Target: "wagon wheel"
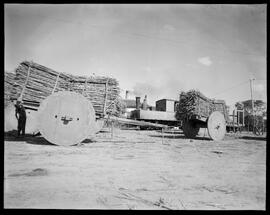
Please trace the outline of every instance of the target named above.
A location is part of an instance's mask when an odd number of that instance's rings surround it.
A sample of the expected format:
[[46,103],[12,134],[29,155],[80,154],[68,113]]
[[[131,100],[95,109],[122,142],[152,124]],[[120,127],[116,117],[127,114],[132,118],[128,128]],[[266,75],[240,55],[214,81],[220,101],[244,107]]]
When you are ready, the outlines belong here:
[[90,134],[94,134],[97,129],[97,126],[95,120],[95,111],[90,101],[80,94],[74,92],[64,91],[54,93],[47,97],[42,101],[38,111],[38,127],[43,137],[50,142],[57,145],[61,145],[65,146],[78,144],[87,138]]
[[197,136],[196,135],[198,134],[200,128],[197,126],[195,122],[191,121],[190,121],[186,120],[188,121],[183,122],[183,130],[185,137],[189,138],[193,138]]
[[216,140],[221,140],[224,138],[226,131],[226,124],[225,119],[223,114],[217,111],[214,111],[209,117],[207,123],[208,133],[211,139]]

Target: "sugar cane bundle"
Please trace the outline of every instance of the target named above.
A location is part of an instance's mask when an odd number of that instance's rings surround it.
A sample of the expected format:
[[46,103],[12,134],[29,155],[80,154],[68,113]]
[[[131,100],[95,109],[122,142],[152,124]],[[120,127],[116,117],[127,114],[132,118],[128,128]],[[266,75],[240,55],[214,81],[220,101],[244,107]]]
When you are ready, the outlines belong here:
[[17,84],[15,80],[16,75],[14,74],[16,73],[9,72],[5,72],[4,81],[4,102],[5,106],[12,100],[16,98],[17,97],[13,96],[17,94],[16,88]]
[[96,112],[96,113],[101,115],[108,112],[112,111],[112,109],[117,108],[109,104],[111,104],[117,100],[118,100],[119,95],[120,91],[117,80],[113,78],[101,76],[83,77],[79,76],[81,77],[74,77],[72,81],[72,85],[71,89],[74,91],[82,94],[91,101]]
[[16,88],[16,93],[12,94],[14,98],[22,97],[23,103],[32,106],[39,106],[40,102],[50,95],[54,92],[63,91],[67,90],[70,91],[74,91],[82,94],[91,101],[95,110],[97,114],[101,114],[106,113],[106,107],[111,105],[110,104],[118,98],[120,90],[118,86],[117,80],[112,78],[100,76],[87,77],[77,76],[72,75],[64,73],[60,73],[48,68],[33,62],[25,61],[20,64],[16,70],[16,75],[15,80],[17,84],[15,88]]
[[198,115],[206,117],[208,117],[210,114],[214,109],[214,105],[212,100],[206,97],[200,92],[197,90],[191,90],[187,92],[181,92],[180,97],[179,105],[177,110],[176,113],[176,118],[180,120],[183,120],[191,117],[194,115]]
[[61,91],[69,89],[71,77],[66,74],[57,72],[46,67],[40,65],[33,62],[24,61],[20,64],[16,70],[16,77],[15,79],[18,85],[17,90],[18,94],[16,95],[17,97],[21,96],[23,100],[28,101],[35,103],[39,103],[54,92]]

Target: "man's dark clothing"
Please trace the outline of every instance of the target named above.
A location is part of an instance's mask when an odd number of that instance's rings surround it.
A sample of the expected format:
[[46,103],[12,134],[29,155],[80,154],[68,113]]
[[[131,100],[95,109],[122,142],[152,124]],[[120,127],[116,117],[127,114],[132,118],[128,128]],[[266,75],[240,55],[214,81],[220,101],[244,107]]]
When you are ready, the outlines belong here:
[[18,137],[22,131],[22,133],[23,137],[25,134],[26,117],[26,113],[25,109],[22,104],[18,104],[20,105],[16,105],[16,111],[15,115],[18,121]]

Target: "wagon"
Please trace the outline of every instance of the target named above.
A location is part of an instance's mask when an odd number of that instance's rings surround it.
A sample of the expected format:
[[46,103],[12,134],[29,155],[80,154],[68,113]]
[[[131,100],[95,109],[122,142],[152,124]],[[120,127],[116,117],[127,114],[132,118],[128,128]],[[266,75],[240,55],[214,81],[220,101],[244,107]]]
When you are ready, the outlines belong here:
[[202,94],[194,91],[190,91],[189,93],[181,93],[180,96],[178,116],[182,121],[182,127],[184,134],[187,138],[194,138],[199,132],[200,128],[207,128],[209,136],[213,140],[221,140],[224,138],[226,131],[226,123],[229,121],[227,107],[224,100],[215,100],[209,99]]
[[[117,110],[119,99],[119,89],[117,80],[108,77],[98,76],[82,77],[84,76],[74,76],[67,74],[58,72],[33,62],[23,61],[16,70],[16,76],[13,81],[17,83],[14,86],[15,93],[11,95],[15,99],[20,98],[27,111],[27,117],[26,132],[30,126],[32,131],[37,130],[42,134],[42,136],[50,142],[57,145],[70,145],[77,144],[86,139],[89,135],[93,135],[98,132],[102,128],[105,116],[109,114],[117,114]],[[12,128],[17,129],[14,125],[16,122],[14,105],[12,103],[5,111],[5,130]],[[15,123],[7,123],[11,121]]]

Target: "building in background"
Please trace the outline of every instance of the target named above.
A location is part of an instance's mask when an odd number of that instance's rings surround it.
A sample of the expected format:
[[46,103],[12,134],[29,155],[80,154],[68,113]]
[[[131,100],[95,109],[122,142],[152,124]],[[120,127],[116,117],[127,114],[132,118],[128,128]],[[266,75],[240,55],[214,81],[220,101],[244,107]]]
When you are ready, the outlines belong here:
[[177,108],[179,101],[178,101],[171,99],[163,99],[156,101],[156,111],[162,111],[171,112],[175,112]]

